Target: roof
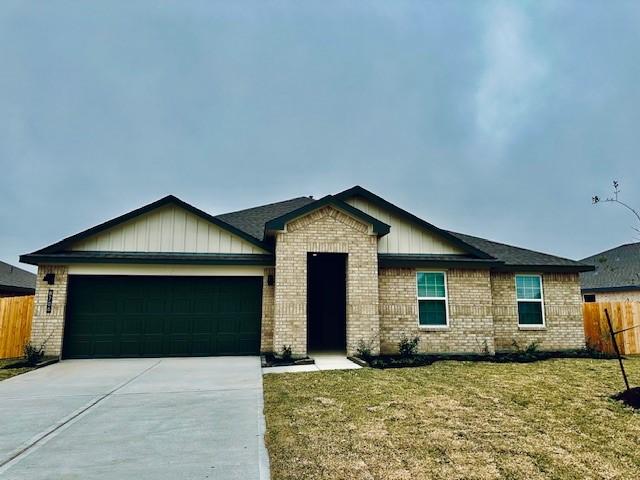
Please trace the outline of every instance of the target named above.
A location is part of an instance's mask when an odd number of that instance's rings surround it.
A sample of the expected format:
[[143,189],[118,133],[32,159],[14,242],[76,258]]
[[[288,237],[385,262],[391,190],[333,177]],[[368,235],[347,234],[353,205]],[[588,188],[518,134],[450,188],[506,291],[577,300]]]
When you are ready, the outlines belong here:
[[0,288],[7,287],[18,289],[35,289],[36,281],[36,275],[27,271],[4,262],[0,261]]
[[[324,205],[330,204],[338,207],[372,225],[375,233],[383,235],[389,232],[389,225],[348,204],[345,200],[353,196],[360,196],[448,240],[467,253],[450,258],[443,256],[380,255],[380,261],[386,265],[407,265],[413,262],[417,265],[438,263],[444,265],[482,265],[488,268],[528,271],[552,271],[583,272],[593,270],[592,266],[572,260],[464,234],[441,229],[387,201],[360,186],[356,186],[342,192],[315,200],[311,197],[298,197],[283,201],[213,216],[171,195],[92,228],[71,236],[31,254],[21,256],[21,261],[35,264],[52,261],[51,255],[60,259],[63,254],[68,261],[86,261],[82,255],[101,261],[130,261],[143,262],[142,256],[150,256],[148,260],[155,263],[163,261],[180,263],[194,261],[209,263],[234,262],[232,258],[212,257],[168,257],[161,254],[132,254],[123,252],[112,252],[106,255],[99,252],[70,253],[66,250],[73,243],[166,204],[173,203],[268,251],[272,251],[272,247],[265,239],[265,231],[282,228],[284,223]],[[266,256],[259,260],[265,264],[273,261]],[[245,262],[255,261],[237,258]]]
[[611,290],[640,289],[640,242],[623,245],[582,259],[581,262],[595,266],[595,271],[585,273],[581,274],[581,284],[583,290],[602,291]]
[[298,197],[287,200],[223,214],[215,217],[231,225],[258,240],[262,240],[264,235],[264,229],[267,222],[314,202],[315,200],[310,197]]
[[592,269],[587,265],[577,261],[561,257],[551,255],[482,238],[456,232],[449,231],[449,233],[485,252],[503,263],[503,267],[511,268],[518,267],[524,270],[547,270],[545,269],[583,271]]

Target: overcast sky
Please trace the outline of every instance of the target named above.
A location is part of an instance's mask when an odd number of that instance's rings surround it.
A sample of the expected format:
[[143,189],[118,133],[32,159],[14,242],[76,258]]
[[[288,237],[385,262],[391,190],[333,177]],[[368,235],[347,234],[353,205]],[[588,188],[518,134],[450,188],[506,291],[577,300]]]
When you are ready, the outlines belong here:
[[464,1],[370,2],[162,1],[82,2],[3,0],[0,15],[0,259],[16,264],[19,256],[171,193],[213,214],[304,195],[322,196],[358,184],[441,227],[572,258],[580,258],[634,239],[632,215],[612,205],[591,206],[591,195],[608,193],[610,180],[619,179],[625,201],[640,207],[640,2],[608,1],[510,2]]

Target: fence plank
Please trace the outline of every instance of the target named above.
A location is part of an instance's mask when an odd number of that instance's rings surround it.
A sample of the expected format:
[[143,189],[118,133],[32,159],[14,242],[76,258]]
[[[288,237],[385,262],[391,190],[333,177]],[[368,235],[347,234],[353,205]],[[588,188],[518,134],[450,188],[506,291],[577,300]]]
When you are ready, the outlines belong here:
[[608,353],[614,353],[613,345],[610,337],[605,314],[605,308],[609,313],[615,331],[628,329],[616,336],[621,354],[640,354],[640,302],[594,302],[583,304],[583,317],[586,342],[598,350]]
[[29,341],[30,336],[33,311],[34,296],[23,296],[21,297],[10,297],[0,298],[0,358],[16,358],[22,356],[25,343]]

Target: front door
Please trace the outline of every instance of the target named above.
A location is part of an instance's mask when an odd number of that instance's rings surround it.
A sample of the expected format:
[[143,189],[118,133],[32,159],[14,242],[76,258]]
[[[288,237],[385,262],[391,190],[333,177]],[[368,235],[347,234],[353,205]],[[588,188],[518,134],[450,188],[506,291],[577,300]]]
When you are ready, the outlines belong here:
[[309,253],[307,260],[308,271],[307,284],[307,343],[309,351],[337,351],[344,352],[346,348],[346,269],[347,255],[332,253]]

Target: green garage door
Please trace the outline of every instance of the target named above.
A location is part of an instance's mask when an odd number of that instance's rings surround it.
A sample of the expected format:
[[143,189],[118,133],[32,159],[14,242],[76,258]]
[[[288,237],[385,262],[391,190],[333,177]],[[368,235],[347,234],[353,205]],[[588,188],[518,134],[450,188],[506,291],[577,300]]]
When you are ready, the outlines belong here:
[[70,276],[63,350],[64,358],[241,355],[259,354],[261,316],[262,279],[258,277],[146,277],[116,276]]

